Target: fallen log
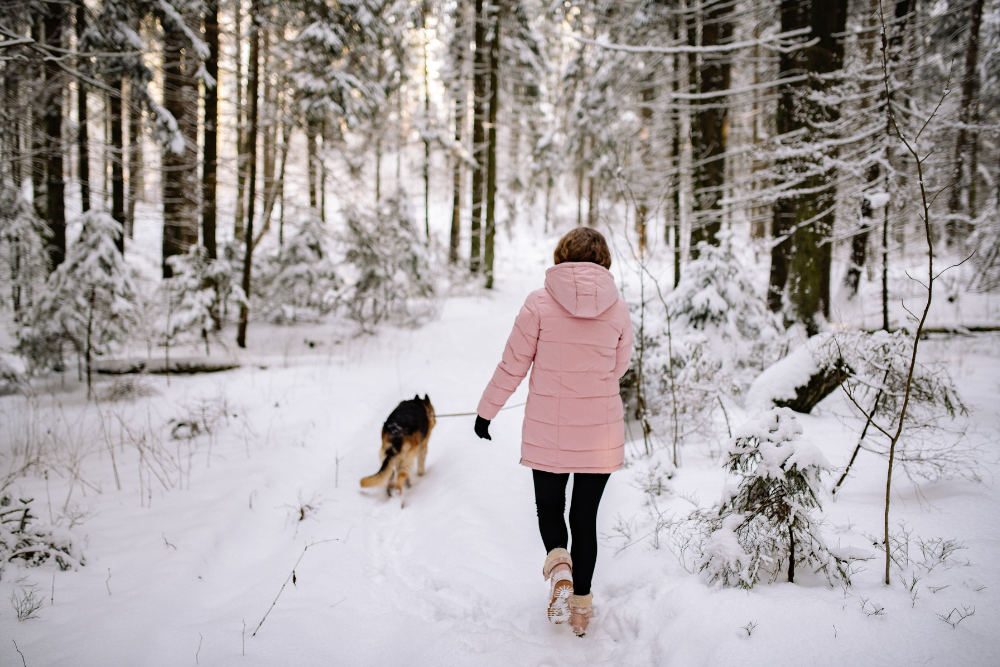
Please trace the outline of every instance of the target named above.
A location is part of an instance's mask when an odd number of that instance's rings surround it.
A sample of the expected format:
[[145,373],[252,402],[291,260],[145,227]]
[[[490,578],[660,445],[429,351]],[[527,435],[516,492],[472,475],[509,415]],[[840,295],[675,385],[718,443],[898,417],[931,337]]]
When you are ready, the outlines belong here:
[[854,372],[841,356],[831,353],[830,334],[819,334],[785,357],[768,367],[752,384],[747,394],[746,407],[765,410],[775,407],[786,407],[801,413],[809,413],[817,404],[834,391]]
[[164,359],[106,359],[98,360],[94,363],[95,371],[100,374],[108,375],[147,374],[164,374],[174,375],[208,373],[218,372],[237,368],[241,366],[236,360],[214,360],[202,358],[180,358],[170,360],[169,367]]

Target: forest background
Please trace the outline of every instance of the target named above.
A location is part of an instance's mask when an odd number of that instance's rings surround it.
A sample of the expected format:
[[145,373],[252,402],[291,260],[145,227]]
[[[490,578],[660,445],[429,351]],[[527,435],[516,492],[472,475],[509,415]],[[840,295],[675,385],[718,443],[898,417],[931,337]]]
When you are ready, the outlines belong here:
[[[890,644],[863,640],[856,649],[924,658],[929,642],[985,665],[995,648],[985,621],[995,601],[995,495],[997,291],[1000,277],[1000,2],[911,0],[554,2],[535,1],[0,0],[0,576],[18,621],[66,619],[94,599],[95,561],[140,580],[152,561],[175,573],[193,597],[201,558],[174,545],[199,531],[185,520],[217,484],[240,498],[241,526],[232,606],[202,601],[194,635],[264,601],[253,582],[284,577],[286,549],[246,558],[280,531],[255,494],[288,509],[296,554],[300,529],[317,516],[349,535],[357,515],[379,518],[336,567],[375,562],[378,572],[345,593],[349,610],[366,609],[385,577],[405,583],[390,607],[461,626],[460,643],[476,646],[484,623],[532,654],[538,626],[510,624],[478,595],[444,602],[434,566],[450,558],[439,546],[459,540],[434,518],[458,511],[487,541],[500,499],[478,486],[483,498],[460,509],[439,485],[415,507],[432,537],[417,538],[385,504],[339,490],[340,475],[369,473],[344,441],[302,455],[271,449],[274,423],[303,449],[323,416],[367,444],[396,400],[430,391],[441,413],[465,413],[519,303],[538,282],[556,238],[577,225],[598,228],[613,247],[615,277],[633,314],[637,348],[623,386],[632,492],[613,491],[602,529],[603,557],[631,563],[597,593],[608,601],[595,633],[607,661],[663,658],[685,607],[713,620],[677,650],[681,661],[713,645],[720,665],[743,652],[721,628],[751,640],[761,618],[786,626],[762,645],[760,662],[802,621],[869,637],[864,621],[894,613]],[[463,438],[443,419],[430,469],[464,484],[481,469],[449,447]],[[69,634],[45,655],[55,665],[79,644],[97,664],[108,657],[96,628],[85,639]],[[321,656],[319,614],[288,614],[268,655],[283,655],[292,619],[305,617],[310,655]],[[762,582],[781,585],[720,612],[706,585],[752,589]],[[495,567],[468,555],[455,586],[473,590]],[[146,551],[153,501],[166,512],[156,520],[172,561]],[[169,664],[175,649],[148,653],[149,637],[134,648],[140,662]],[[143,607],[115,597],[107,568],[108,613],[128,615]],[[640,543],[674,553],[676,566],[631,548]],[[310,484],[348,509],[332,511],[300,485]],[[394,553],[423,548],[424,557],[406,565],[381,553]],[[34,568],[53,575],[45,606]],[[45,647],[48,625],[38,625],[28,648]],[[653,585],[626,578],[644,570],[662,573]],[[965,539],[940,536],[959,515]],[[245,451],[245,480],[225,471]],[[490,454],[507,487],[522,484]],[[515,595],[508,611],[519,618],[530,603]],[[135,513],[114,508],[126,497],[141,500]],[[56,576],[72,601],[57,608]],[[800,620],[793,609],[812,600],[818,605]],[[859,619],[844,616],[837,585]],[[379,652],[351,643],[363,662]],[[307,531],[317,551],[329,534]],[[176,616],[162,616],[159,624],[173,633]],[[347,640],[367,635],[347,622]],[[228,505],[214,519],[238,516]]]

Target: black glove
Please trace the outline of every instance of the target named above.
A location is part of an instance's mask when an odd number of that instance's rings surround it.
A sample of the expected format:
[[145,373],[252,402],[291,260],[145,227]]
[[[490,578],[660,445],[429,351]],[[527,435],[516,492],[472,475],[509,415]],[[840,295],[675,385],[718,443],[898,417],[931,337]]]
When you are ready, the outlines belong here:
[[474,429],[477,436],[482,439],[492,440],[488,430],[490,421],[485,419],[478,415],[477,416]]

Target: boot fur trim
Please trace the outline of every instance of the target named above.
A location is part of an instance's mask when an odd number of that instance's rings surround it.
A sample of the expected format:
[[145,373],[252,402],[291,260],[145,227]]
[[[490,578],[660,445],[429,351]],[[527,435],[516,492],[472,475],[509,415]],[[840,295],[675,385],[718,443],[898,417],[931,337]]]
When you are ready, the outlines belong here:
[[572,595],[567,602],[571,609],[575,609],[582,613],[590,612],[592,606],[593,592],[591,592],[586,595]]
[[556,548],[549,552],[546,557],[543,567],[543,576],[547,581],[550,577],[553,570],[557,565],[564,564],[572,568],[572,559],[569,551],[563,548]]

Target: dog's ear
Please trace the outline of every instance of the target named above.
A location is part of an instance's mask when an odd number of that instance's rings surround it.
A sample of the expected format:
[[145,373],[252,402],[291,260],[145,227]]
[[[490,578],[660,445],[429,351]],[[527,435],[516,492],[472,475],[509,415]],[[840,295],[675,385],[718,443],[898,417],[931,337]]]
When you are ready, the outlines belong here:
[[416,394],[414,398],[414,400],[420,400],[419,394]]
[[425,394],[423,398],[423,402],[427,404],[430,404],[430,401],[428,396],[425,392]]

